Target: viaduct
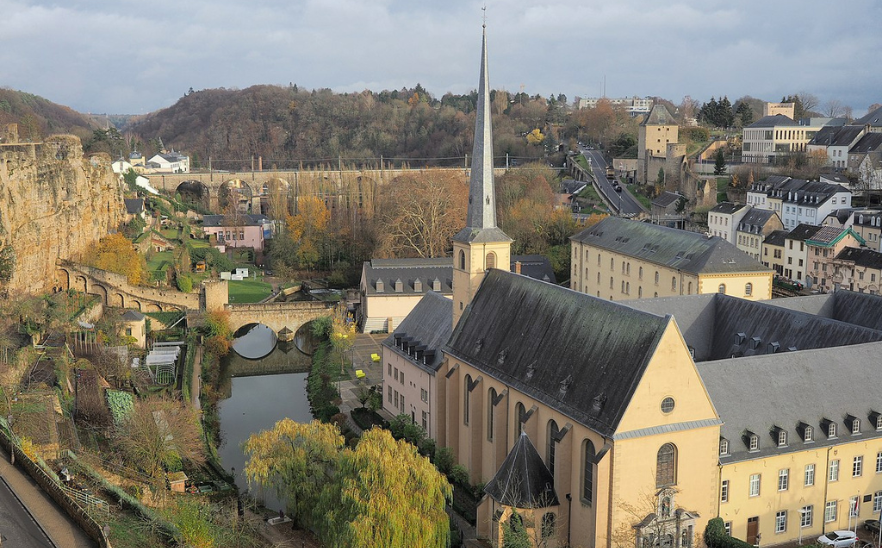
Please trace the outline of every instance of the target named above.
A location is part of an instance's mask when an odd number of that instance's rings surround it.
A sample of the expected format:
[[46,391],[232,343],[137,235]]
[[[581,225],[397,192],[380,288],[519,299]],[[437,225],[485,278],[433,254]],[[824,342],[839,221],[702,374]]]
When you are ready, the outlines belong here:
[[286,328],[295,333],[304,325],[315,319],[332,314],[335,303],[311,301],[277,302],[254,304],[228,304],[227,282],[217,280],[204,283],[199,293],[185,293],[131,285],[125,276],[95,268],[59,260],[57,267],[55,291],[72,289],[100,297],[106,306],[133,309],[143,312],[225,310],[229,312],[231,328],[235,331],[246,325],[258,323],[266,325],[278,333]]

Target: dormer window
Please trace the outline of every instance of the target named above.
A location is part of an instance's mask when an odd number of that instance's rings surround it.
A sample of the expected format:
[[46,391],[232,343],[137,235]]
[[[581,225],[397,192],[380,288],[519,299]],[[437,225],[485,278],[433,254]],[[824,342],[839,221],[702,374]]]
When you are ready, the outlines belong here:
[[438,292],[442,291],[441,290],[441,283],[439,279],[435,278],[432,283],[433,285],[433,291]]
[[422,292],[422,284],[421,280],[417,278],[414,282],[414,291],[420,293],[418,292]]
[[777,434],[777,443],[778,447],[783,447],[787,445],[787,431],[779,428]]
[[837,432],[836,423],[831,421],[827,426],[827,437],[830,438],[836,438],[837,434]]
[[401,279],[400,278],[395,281],[395,292],[400,293],[403,291],[403,283]]
[[384,292],[384,284],[382,280],[378,279],[376,282],[376,290],[379,294],[380,293]]
[[860,427],[861,423],[860,419],[850,415],[846,416],[846,424],[849,428],[852,435],[860,434]]
[[759,450],[759,437],[755,434],[751,432],[747,432],[747,443],[749,452],[754,452]]
[[719,452],[720,456],[725,456],[729,454],[729,443],[727,439],[725,438],[720,438],[719,448]]
[[808,443],[809,442],[813,442],[813,427],[811,426],[806,426],[804,430],[803,437],[804,442]]
[[882,430],[882,413],[874,411],[869,414],[870,422],[876,426],[874,426],[876,430]]

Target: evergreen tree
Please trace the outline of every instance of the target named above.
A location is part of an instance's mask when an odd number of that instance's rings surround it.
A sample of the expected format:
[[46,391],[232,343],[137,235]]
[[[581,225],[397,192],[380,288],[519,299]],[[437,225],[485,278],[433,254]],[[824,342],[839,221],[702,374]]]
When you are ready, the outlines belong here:
[[735,112],[736,118],[742,127],[746,127],[753,123],[754,119],[754,114],[749,104],[745,102],[740,102]]
[[725,96],[718,102],[718,111],[715,125],[726,128],[733,127],[735,116],[730,102],[727,96]]
[[726,170],[726,162],[724,153],[723,148],[719,148],[715,154],[715,158],[714,175],[723,175]]

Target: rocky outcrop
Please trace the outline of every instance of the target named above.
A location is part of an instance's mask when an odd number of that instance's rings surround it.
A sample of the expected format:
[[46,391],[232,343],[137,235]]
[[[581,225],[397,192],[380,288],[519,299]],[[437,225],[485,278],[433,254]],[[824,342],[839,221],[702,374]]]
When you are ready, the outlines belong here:
[[81,259],[102,238],[118,227],[125,212],[121,185],[111,169],[111,158],[103,153],[84,158],[81,141],[76,136],[60,135],[48,138],[42,143],[15,142],[5,138],[0,144],[0,249],[12,247],[13,266],[7,280],[0,281],[0,292],[10,295],[33,294],[50,290],[56,286],[56,259]]

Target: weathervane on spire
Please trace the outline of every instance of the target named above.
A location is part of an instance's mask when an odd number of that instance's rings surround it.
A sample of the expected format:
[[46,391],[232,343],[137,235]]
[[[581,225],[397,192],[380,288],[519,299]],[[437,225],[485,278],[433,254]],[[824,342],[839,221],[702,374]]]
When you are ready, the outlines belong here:
[[483,16],[482,28],[486,28],[486,3],[485,3],[482,8]]

